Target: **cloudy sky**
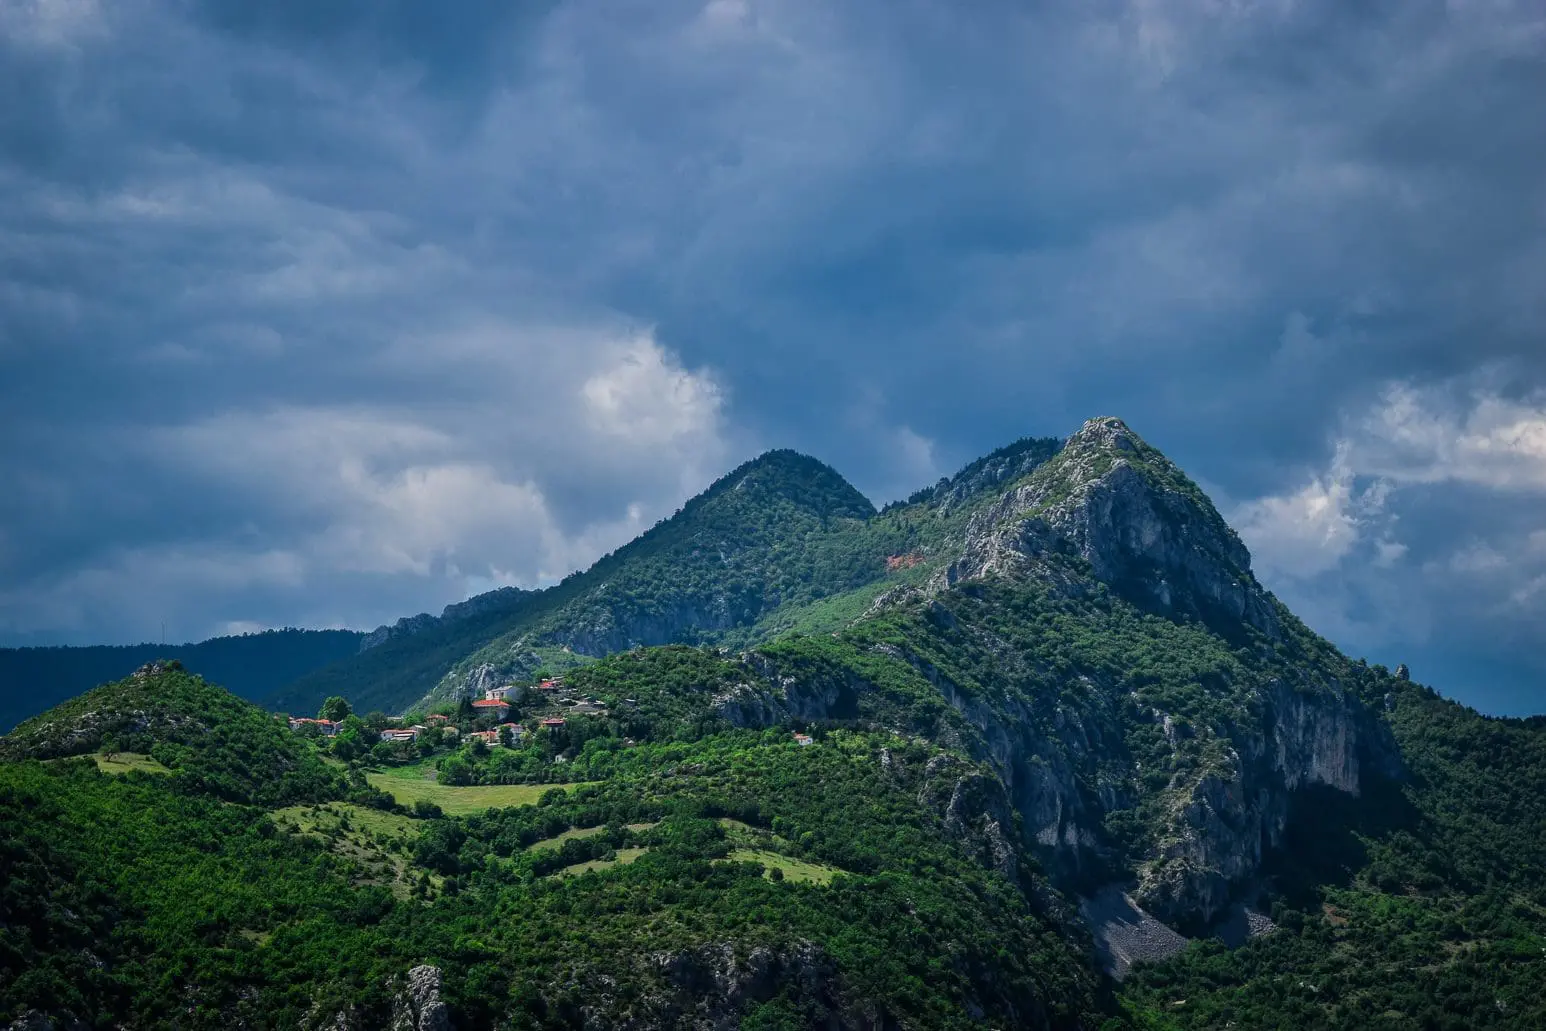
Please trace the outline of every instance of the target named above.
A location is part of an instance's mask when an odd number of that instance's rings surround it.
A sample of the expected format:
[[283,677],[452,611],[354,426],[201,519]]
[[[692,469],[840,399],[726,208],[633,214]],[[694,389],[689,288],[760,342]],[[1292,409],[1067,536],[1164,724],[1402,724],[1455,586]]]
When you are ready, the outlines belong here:
[[1537,0],[1073,0],[1045,3],[992,0],[625,0],[427,5],[411,0],[0,0],[0,644],[122,642],[287,625],[371,626],[502,584],[542,585],[623,542],[734,464],[768,446],[794,446],[829,461],[882,503],[1020,435],[1066,435],[1092,414],[1118,414],[1200,480],[1246,537],[1267,584],[1351,654],[1411,663],[1418,678],[1494,712],[1546,711],[1546,271],[1546,7]]

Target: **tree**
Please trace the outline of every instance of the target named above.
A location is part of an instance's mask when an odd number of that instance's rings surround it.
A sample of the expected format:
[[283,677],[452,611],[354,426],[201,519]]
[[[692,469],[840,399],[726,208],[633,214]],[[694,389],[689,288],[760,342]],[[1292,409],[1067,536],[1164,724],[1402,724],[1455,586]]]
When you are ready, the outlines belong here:
[[327,697],[319,712],[319,718],[335,722],[341,721],[351,714],[352,710],[347,700],[340,696]]

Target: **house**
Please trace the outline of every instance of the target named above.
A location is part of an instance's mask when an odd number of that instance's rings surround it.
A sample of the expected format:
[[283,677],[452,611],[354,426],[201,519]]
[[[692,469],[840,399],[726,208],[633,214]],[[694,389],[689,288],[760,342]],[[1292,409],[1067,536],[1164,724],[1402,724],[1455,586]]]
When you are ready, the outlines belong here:
[[384,742],[394,743],[399,742],[411,742],[417,739],[417,732],[410,729],[383,729],[380,734],[380,739]]
[[464,736],[469,741],[477,740],[489,745],[494,745],[498,744],[498,731],[490,730],[488,731],[478,731],[470,732]]
[[488,689],[484,691],[484,700],[501,701],[509,701],[519,695],[521,689],[513,684],[500,687]]
[[479,715],[490,715],[501,718],[507,715],[509,711],[509,704],[503,700],[495,699],[484,699],[471,702],[474,711]]
[[561,686],[561,681],[546,679],[535,685],[537,690],[546,693],[552,693],[558,691]]
[[563,718],[547,718],[542,720],[541,725],[546,728],[557,728],[566,726],[566,720]]
[[429,729],[429,727],[421,724],[415,724],[410,729],[416,734],[421,734],[426,733]]
[[797,732],[793,734],[795,742],[801,747],[806,747],[814,744],[814,740],[811,736]]
[[525,734],[524,727],[518,724],[512,723],[503,723],[498,729],[502,730],[508,728],[512,741],[520,740]]
[[449,715],[438,714],[432,714],[426,718],[427,722],[431,724],[445,724],[449,722]]
[[288,725],[290,730],[298,730],[308,726],[315,726],[323,736],[332,737],[337,735],[340,724],[336,722],[323,719],[301,718],[289,718]]

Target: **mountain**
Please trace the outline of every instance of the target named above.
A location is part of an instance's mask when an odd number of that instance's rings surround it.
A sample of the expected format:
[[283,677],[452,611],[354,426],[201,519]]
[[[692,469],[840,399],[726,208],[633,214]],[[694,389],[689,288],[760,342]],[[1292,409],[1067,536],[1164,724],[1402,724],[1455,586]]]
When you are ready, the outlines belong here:
[[[1254,577],[1248,550],[1190,478],[1118,419],[1103,418],[1060,441],[1020,440],[878,514],[820,462],[779,451],[738,469],[642,538],[548,592],[507,592],[436,621],[409,621],[368,650],[438,674],[422,706],[450,710],[463,730],[498,722],[459,705],[469,687],[568,662],[563,688],[515,698],[520,740],[458,743],[431,728],[413,745],[377,742],[378,725],[351,716],[334,742],[288,735],[180,671],[156,670],[66,704],[0,741],[0,1019],[150,1027],[176,1004],[181,1026],[644,1028],[1536,1028],[1546,1021],[1546,720],[1487,719],[1392,670],[1345,656],[1306,627]],[[110,776],[102,720],[133,736],[140,766]],[[330,777],[286,778],[297,748],[313,749]]]
[[357,654],[364,636],[353,631],[285,629],[214,638],[196,644],[70,647],[0,648],[0,729],[7,729],[61,701],[103,683],[119,679],[144,664],[158,659],[175,660],[201,670],[239,695],[252,699],[265,698],[281,687],[308,672]]
[[870,582],[883,575],[885,553],[870,527],[873,505],[828,465],[791,451],[771,451],[733,470],[640,537],[551,588],[531,593],[505,589],[447,609],[439,619],[421,615],[370,635],[384,643],[301,678],[273,695],[274,703],[302,711],[332,694],[346,694],[365,707],[397,711],[428,696],[431,701],[472,694],[544,668],[563,669],[631,646],[711,640],[725,632],[750,625],[779,605],[809,601]]

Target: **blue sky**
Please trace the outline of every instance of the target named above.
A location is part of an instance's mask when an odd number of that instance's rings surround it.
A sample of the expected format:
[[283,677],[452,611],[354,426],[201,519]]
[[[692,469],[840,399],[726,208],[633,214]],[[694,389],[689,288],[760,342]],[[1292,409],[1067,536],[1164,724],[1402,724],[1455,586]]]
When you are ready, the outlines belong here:
[[1253,549],[1259,574],[1310,623],[1355,655],[1413,665],[1415,676],[1493,712],[1546,710],[1546,314],[1546,10],[1537,2],[926,2],[458,3],[448,15],[412,2],[0,0],[0,517],[0,643],[121,642],[287,625],[372,626],[504,583],[545,584],[623,542],[740,460],[768,447],[792,446],[827,460],[882,503],[1020,435],[1066,435],[1091,415],[1118,414],[1201,481]]

